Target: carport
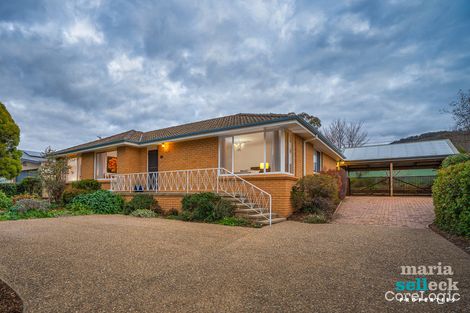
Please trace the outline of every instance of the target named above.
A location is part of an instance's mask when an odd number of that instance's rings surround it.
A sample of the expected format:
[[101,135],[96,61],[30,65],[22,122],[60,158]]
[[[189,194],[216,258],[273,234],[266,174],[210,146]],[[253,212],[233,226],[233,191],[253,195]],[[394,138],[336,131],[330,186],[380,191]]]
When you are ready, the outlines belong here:
[[346,160],[340,165],[348,171],[349,185],[349,195],[381,195],[385,196],[404,195],[431,195],[431,189],[437,170],[444,159],[450,155],[457,154],[457,150],[450,140],[434,140],[418,142],[395,144],[375,145],[344,149]]

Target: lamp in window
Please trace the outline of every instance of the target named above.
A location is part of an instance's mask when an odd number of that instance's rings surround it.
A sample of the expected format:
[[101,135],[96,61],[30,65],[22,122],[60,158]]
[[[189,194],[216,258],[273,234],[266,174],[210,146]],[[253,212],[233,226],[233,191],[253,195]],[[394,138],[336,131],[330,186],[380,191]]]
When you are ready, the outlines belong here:
[[268,163],[260,163],[260,164],[259,166],[260,170],[264,170],[265,169],[265,165],[266,165],[266,170],[269,170],[270,166],[271,165],[267,162]]

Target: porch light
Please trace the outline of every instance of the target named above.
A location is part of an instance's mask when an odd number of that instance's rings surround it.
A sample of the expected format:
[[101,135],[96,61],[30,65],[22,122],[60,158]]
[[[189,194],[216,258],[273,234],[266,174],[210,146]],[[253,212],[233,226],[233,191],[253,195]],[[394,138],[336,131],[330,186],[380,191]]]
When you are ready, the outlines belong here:
[[168,152],[169,148],[169,143],[162,143],[161,146],[164,152]]
[[265,169],[264,165],[266,164],[266,169],[269,169],[270,168],[270,164],[268,162],[266,163],[260,163],[259,168],[263,170]]

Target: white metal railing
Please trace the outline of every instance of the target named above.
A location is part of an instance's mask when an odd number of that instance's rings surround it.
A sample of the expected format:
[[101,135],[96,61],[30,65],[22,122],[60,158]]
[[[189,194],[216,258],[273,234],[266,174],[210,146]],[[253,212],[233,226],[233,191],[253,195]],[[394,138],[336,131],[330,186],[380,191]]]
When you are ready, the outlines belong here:
[[123,174],[113,174],[110,178],[110,190],[117,192],[154,192],[177,193],[214,192],[228,195],[236,199],[241,203],[257,212],[261,214],[269,212],[267,217],[271,225],[272,213],[272,199],[270,194],[235,174],[223,168],[207,168],[205,169],[199,169],[168,171],[150,172]]

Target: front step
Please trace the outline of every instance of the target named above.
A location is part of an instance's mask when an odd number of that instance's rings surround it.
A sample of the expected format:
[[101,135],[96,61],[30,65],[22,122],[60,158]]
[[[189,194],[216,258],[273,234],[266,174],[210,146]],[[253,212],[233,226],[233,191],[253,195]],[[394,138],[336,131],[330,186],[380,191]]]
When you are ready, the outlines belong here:
[[[258,221],[261,220],[269,220],[269,213],[263,213],[255,212],[257,213],[245,214],[236,214],[237,216],[252,220]],[[272,213],[272,218],[275,218],[279,215],[276,213]]]
[[[282,222],[286,220],[287,219],[283,217],[279,217],[277,218],[272,218],[271,223],[272,224],[274,224]],[[269,225],[269,220],[264,220],[257,222],[261,225]]]
[[[269,218],[269,209],[263,208],[256,208],[256,205],[254,203],[246,202],[244,201],[249,201],[242,195],[237,195],[235,198],[225,194],[221,197],[231,202],[236,207],[235,212],[236,216],[250,220],[255,223],[262,226],[270,225]],[[274,224],[282,222],[286,220],[286,218],[281,217],[280,218],[278,214],[273,212],[271,216],[271,224]]]

